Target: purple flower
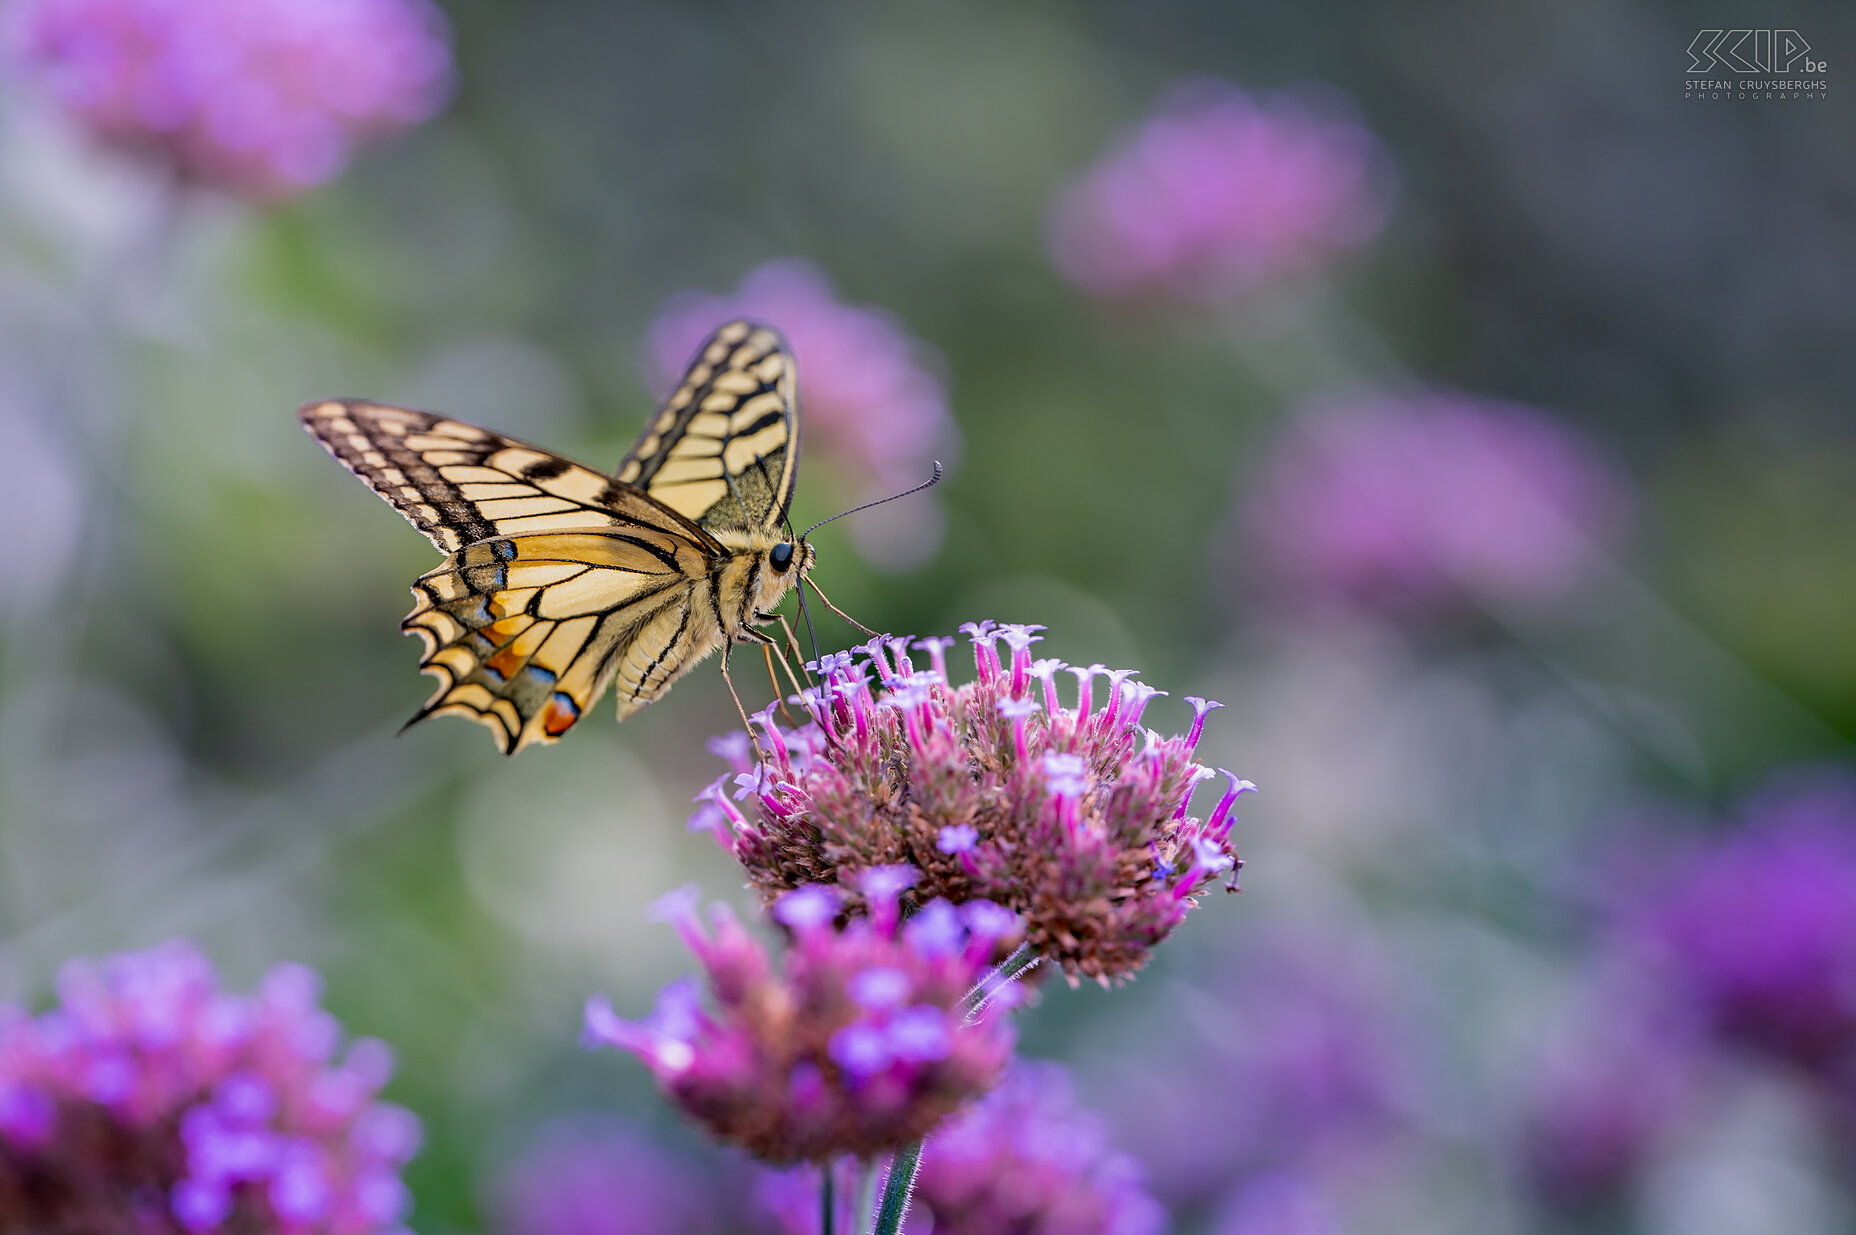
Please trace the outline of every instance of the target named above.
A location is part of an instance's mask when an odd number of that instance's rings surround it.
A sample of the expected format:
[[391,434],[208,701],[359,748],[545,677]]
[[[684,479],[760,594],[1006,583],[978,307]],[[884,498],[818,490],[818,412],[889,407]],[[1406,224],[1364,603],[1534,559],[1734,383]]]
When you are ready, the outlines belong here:
[[1291,1168],[1267,1172],[1245,1180],[1229,1197],[1212,1229],[1214,1235],[1340,1235],[1346,1227],[1322,1193],[1319,1181]]
[[707,1235],[720,1229],[711,1181],[705,1172],[653,1144],[631,1126],[613,1117],[584,1116],[561,1119],[546,1127],[530,1146],[500,1172],[492,1187],[489,1206],[496,1235]]
[[[808,458],[826,458],[839,476],[854,483],[840,497],[849,503],[886,496],[928,478],[934,458],[946,461],[957,451],[959,439],[933,353],[883,310],[840,302],[826,277],[808,261],[791,257],[767,263],[749,274],[732,295],[686,292],[668,302],[647,336],[647,365],[656,386],[667,392],[700,342],[718,325],[741,316],[763,321],[785,333],[795,355]],[[929,558],[940,542],[940,514],[924,497],[901,506],[880,508],[851,521],[853,539],[865,556],[894,565],[911,565]]]
[[1084,291],[1104,297],[1165,296],[1216,302],[1325,263],[1339,252],[1361,245],[1378,233],[1390,209],[1393,179],[1389,157],[1378,141],[1355,121],[1337,95],[1285,94],[1256,98],[1222,80],[1202,79],[1183,82],[1165,95],[1154,114],[1080,176],[1059,198],[1050,227],[1050,249],[1060,272]]
[[13,61],[101,138],[117,145],[160,152],[183,176],[263,199],[289,196],[334,177],[360,141],[419,123],[433,115],[448,94],[453,70],[443,17],[422,0],[21,0],[8,9],[4,34]]
[[1618,1202],[1643,1175],[1656,1153],[1691,1119],[1704,1084],[1707,1044],[1694,1025],[1669,1008],[1653,1006],[1659,997],[1654,982],[1639,972],[1632,981],[1599,989],[1594,1004],[1599,1011],[1539,1063],[1523,1095],[1515,1140],[1523,1175],[1539,1197],[1558,1210],[1585,1210]]
[[1265,559],[1292,596],[1315,601],[1378,602],[1397,607],[1424,607],[1465,595],[1473,601],[1544,604],[1571,590],[1591,563],[1597,546],[1620,523],[1627,501],[1620,482],[1579,435],[1530,408],[1443,391],[1396,394],[1369,391],[1307,408],[1297,416],[1275,447],[1246,515]]
[[1281,1168],[1315,1171],[1365,1161],[1394,1144],[1402,1126],[1400,1100],[1423,1072],[1418,1035],[1400,1011],[1409,998],[1388,969],[1388,958],[1364,940],[1348,941],[1275,931],[1253,938],[1216,967],[1201,971],[1196,987],[1167,992],[1167,1005],[1183,1009],[1172,1030],[1158,1035],[1145,1019],[1134,1027],[1139,1050],[1108,1053],[1090,1069],[1099,1105],[1115,1112],[1119,1133],[1148,1163],[1155,1191],[1169,1206],[1195,1210],[1217,1202],[1239,1180]]
[[[769,901],[802,884],[834,880],[856,887],[858,872],[897,863],[919,871],[915,900],[991,901],[1023,915],[1032,948],[1061,965],[1071,982],[1087,977],[1107,984],[1132,974],[1196,904],[1195,896],[1238,865],[1230,840],[1236,797],[1255,786],[1228,775],[1228,787],[1204,819],[1186,814],[1194,787],[1208,771],[1192,759],[1199,719],[1188,736],[1163,736],[1141,726],[1145,707],[1159,693],[1115,671],[1105,692],[1092,689],[1100,667],[1082,673],[1076,704],[1047,708],[1041,701],[1060,667],[1047,662],[1034,674],[1030,628],[968,623],[978,678],[962,686],[916,685],[906,663],[891,663],[880,639],[863,649],[889,692],[872,692],[868,676],[840,658],[827,664],[823,688],[805,699],[812,722],[788,734],[767,722],[774,749],[761,774],[776,785],[730,819],[733,853]],[[852,891],[845,908],[856,914],[862,903]]]
[[1155,1235],[1166,1228],[1165,1213],[1144,1187],[1141,1167],[1131,1158],[1110,1148],[1106,1125],[1098,1115],[1075,1107],[1068,1076],[1058,1065],[1018,1060],[1000,1087],[929,1140],[916,1181],[915,1203],[932,1215],[932,1230],[945,1235],[996,1235],[1025,1230],[1076,1235]]
[[1719,1036],[1828,1078],[1856,1079],[1856,779],[1842,773],[1791,778],[1745,804],[1738,831],[1680,849],[1643,880],[1625,911],[1625,937],[1647,956],[1677,997],[1690,1003]]
[[[1156,1235],[1166,1227],[1165,1213],[1143,1186],[1141,1169],[1133,1159],[1111,1148],[1103,1119],[1074,1105],[1068,1075],[1057,1065],[1019,1059],[997,1090],[951,1121],[926,1142],[908,1219],[912,1230],[925,1221],[937,1235]],[[814,1235],[818,1228],[818,1172],[812,1167],[766,1175],[759,1190],[760,1201],[788,1235]],[[847,1202],[839,1229],[858,1230]],[[852,1189],[842,1186],[839,1194],[849,1201]]]
[[834,924],[837,890],[810,886],[789,893],[774,904],[774,915],[793,936],[782,972],[723,905],[715,908],[708,931],[686,900],[672,903],[671,920],[706,970],[714,1011],[703,1010],[691,986],[668,987],[651,1016],[642,1022],[624,1022],[602,998],[588,1002],[587,1040],[632,1050],[648,1065],[669,1099],[716,1137],[770,1162],[823,1161],[842,1154],[870,1157],[922,1137],[961,1105],[995,1085],[1012,1049],[1011,998],[990,1001],[967,1019],[962,1002],[1016,936],[1016,920],[993,912],[956,913],[950,935],[947,905],[932,902],[906,924],[900,922],[896,879],[876,877],[863,888],[870,913],[840,929]]
[[398,1170],[418,1149],[419,1123],[407,1110],[375,1100],[391,1069],[390,1051],[377,1041],[357,1040],[336,1063],[341,1028],[318,1004],[319,978],[303,966],[278,966],[251,997],[222,991],[209,963],[189,944],[176,942],[146,951],[70,963],[58,975],[59,1006],[34,1018],[15,1011],[0,1018],[0,1229],[195,1232],[231,1230],[299,1235],[360,1235],[397,1231],[408,1201]]

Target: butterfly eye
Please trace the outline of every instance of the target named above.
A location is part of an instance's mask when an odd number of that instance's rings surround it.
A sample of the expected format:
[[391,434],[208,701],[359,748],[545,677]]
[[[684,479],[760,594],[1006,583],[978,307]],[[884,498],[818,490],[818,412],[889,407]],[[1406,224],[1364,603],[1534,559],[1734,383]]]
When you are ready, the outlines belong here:
[[776,571],[783,572],[790,566],[794,553],[792,544],[785,542],[774,545],[769,554],[769,562]]

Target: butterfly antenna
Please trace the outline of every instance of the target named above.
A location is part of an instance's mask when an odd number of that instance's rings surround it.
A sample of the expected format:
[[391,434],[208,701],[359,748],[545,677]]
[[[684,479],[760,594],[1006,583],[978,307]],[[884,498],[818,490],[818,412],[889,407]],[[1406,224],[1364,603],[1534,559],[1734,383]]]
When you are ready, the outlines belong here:
[[943,466],[938,460],[933,462],[933,475],[926,481],[904,491],[859,505],[812,525],[801,537],[808,536],[819,527],[858,512],[915,494],[931,487],[942,479],[944,472]]

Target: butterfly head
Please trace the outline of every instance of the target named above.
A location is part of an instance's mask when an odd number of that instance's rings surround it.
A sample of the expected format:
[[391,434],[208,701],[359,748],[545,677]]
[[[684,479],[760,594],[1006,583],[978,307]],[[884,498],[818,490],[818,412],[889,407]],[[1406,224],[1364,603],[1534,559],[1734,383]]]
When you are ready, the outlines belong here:
[[798,574],[803,575],[810,572],[815,563],[815,551],[811,545],[801,538],[775,543],[766,553],[767,568],[777,576],[786,575],[797,567]]

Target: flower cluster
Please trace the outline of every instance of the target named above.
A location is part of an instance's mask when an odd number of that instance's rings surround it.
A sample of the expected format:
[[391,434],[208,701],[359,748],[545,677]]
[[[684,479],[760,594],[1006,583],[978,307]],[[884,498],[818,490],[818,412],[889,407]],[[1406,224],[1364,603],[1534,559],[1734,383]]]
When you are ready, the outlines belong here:
[[[1187,1212],[1238,1204],[1233,1188],[1281,1172],[1319,1182],[1384,1157],[1406,1131],[1401,1102],[1423,1074],[1422,1036],[1410,1022],[1410,998],[1390,957],[1369,938],[1278,927],[1248,936],[1189,980],[1179,979],[1155,996],[1174,1007],[1193,1009],[1157,1037],[1148,1018],[1137,1018],[1120,1031],[1140,1044],[1104,1045],[1091,1074],[1100,1104],[1117,1112],[1117,1130],[1149,1163],[1151,1186],[1168,1206]],[[1242,1095],[1241,1101],[1203,1102],[1205,1093]],[[1182,1108],[1194,1111],[1191,1121],[1178,1118]]]
[[443,19],[423,0],[19,0],[6,14],[11,58],[101,138],[121,146],[159,151],[185,176],[262,198],[284,197],[330,179],[341,170],[357,142],[422,122],[434,113],[448,92],[452,68]]
[[1020,1060],[997,1091],[951,1123],[929,1143],[917,1179],[916,1199],[933,1217],[933,1230],[951,1235],[1001,1235],[1026,1231],[1057,1235],[1154,1235],[1165,1227],[1165,1214],[1143,1187],[1138,1163],[1109,1147],[1105,1125],[1098,1115],[1075,1107],[1067,1074],[1058,1066]]
[[1802,1090],[1833,1123],[1856,1111],[1856,782],[1843,775],[1805,774],[1786,779],[1746,803],[1733,830],[1704,837],[1656,837],[1647,850],[1615,865],[1625,870],[1613,892],[1621,896],[1576,1032],[1565,1033],[1537,1071],[1538,1083],[1522,1095],[1515,1131],[1517,1156],[1540,1195],[1558,1207],[1584,1209],[1618,1202],[1697,1119],[1696,1113],[1740,1069],[1775,1065],[1806,1082]]
[[588,1001],[587,1039],[632,1051],[649,1066],[668,1098],[717,1137],[770,1162],[825,1161],[837,1155],[873,1156],[925,1135],[955,1109],[996,1085],[1012,1051],[1014,987],[1007,986],[969,1013],[964,1003],[1020,929],[1014,914],[979,900],[960,907],[933,900],[903,923],[899,898],[915,876],[903,867],[865,870],[860,887],[868,915],[838,927],[844,899],[837,889],[809,885],[778,898],[772,914],[793,936],[782,971],[723,905],[712,911],[712,930],[704,930],[690,890],[666,898],[664,911],[706,970],[715,1011],[705,1011],[693,979],[666,987],[650,1017],[641,1022],[622,1021],[603,998]]
[[611,1116],[586,1115],[555,1120],[498,1173],[488,1200],[495,1235],[705,1235],[722,1230],[711,1180],[699,1168],[658,1146],[629,1124]]
[[[925,1146],[916,1180],[912,1212],[926,1212],[935,1235],[1156,1235],[1166,1227],[1165,1213],[1143,1186],[1141,1168],[1133,1159],[1111,1148],[1103,1119],[1074,1104],[1069,1077],[1059,1065],[1019,1059],[997,1090],[945,1125]],[[809,1169],[765,1175],[759,1193],[760,1204],[776,1217],[785,1235],[814,1235],[818,1228],[817,1171]],[[841,1187],[840,1230],[863,1230],[871,1215],[854,1215],[855,1190]]]
[[[1166,737],[1141,723],[1155,691],[1124,671],[1031,657],[1036,628],[984,622],[963,627],[972,639],[977,678],[955,689],[948,681],[946,655],[954,639],[877,638],[864,648],[863,662],[845,652],[813,665],[821,682],[798,698],[812,720],[789,733],[763,712],[766,758],[752,763],[745,734],[717,745],[737,766],[707,789],[691,825],[711,827],[768,899],[800,884],[838,882],[855,887],[858,871],[902,862],[923,872],[916,897],[992,901],[1022,915],[1034,951],[1062,966],[1068,978],[1109,982],[1132,974],[1196,903],[1196,894],[1240,865],[1230,844],[1235,799],[1252,785],[1228,773],[1229,788],[1204,820],[1187,814],[1195,785],[1215,773],[1192,759],[1207,713],[1218,704],[1195,698],[1189,733]],[[1060,700],[1059,678],[1075,678],[1073,706]],[[910,650],[925,654],[927,667],[917,668]]]
[[1559,1209],[1586,1210],[1616,1202],[1645,1168],[1671,1130],[1680,1126],[1702,1086],[1708,1057],[1707,1044],[1692,1027],[1658,1009],[1644,1008],[1641,994],[1604,991],[1604,1020],[1584,1026],[1539,1068],[1525,1093],[1515,1137],[1522,1171],[1536,1192]]
[[391,1069],[390,1052],[379,1041],[357,1040],[335,1064],[341,1028],[318,1004],[318,978],[303,966],[277,966],[250,998],[221,991],[210,965],[192,946],[177,942],[147,951],[67,964],[58,978],[59,1007],[34,1017],[15,1010],[0,1018],[0,1230],[276,1233],[280,1235],[362,1235],[396,1230],[409,1201],[398,1171],[417,1149],[420,1128],[410,1112],[375,1100]]
[[[753,270],[731,296],[687,292],[671,300],[649,331],[646,358],[656,384],[668,391],[697,346],[718,324],[743,316],[775,325],[787,336],[796,358],[808,453],[818,449],[842,478],[855,478],[856,487],[842,496],[856,502],[884,496],[928,478],[933,459],[948,460],[958,447],[958,435],[932,355],[889,315],[875,308],[840,302],[823,273],[801,259],[781,259]],[[851,526],[859,552],[888,564],[909,565],[926,559],[939,544],[938,513],[917,501],[905,512],[876,510]]]
[[1444,391],[1397,394],[1371,391],[1310,407],[1299,414],[1276,446],[1247,513],[1253,535],[1273,572],[1291,595],[1306,600],[1383,603],[1395,607],[1425,607],[1463,596],[1482,602],[1544,604],[1571,590],[1591,564],[1596,547],[1624,513],[1624,496],[1610,471],[1575,433],[1528,408]]
[[1677,854],[1640,888],[1625,929],[1630,944],[1646,954],[1674,999],[1694,1008],[1716,1036],[1820,1076],[1849,1083],[1856,1075],[1856,782],[1838,777],[1808,777],[1778,786],[1748,804],[1737,833]]
[[1195,80],[1176,87],[1134,134],[1095,162],[1061,197],[1053,216],[1049,246],[1062,274],[1084,290],[1100,296],[1166,295],[1216,301],[1320,264],[1378,234],[1390,207],[1392,178],[1389,157],[1376,139],[1336,105],[1318,106],[1309,97],[1286,94],[1257,99],[1220,80]]

